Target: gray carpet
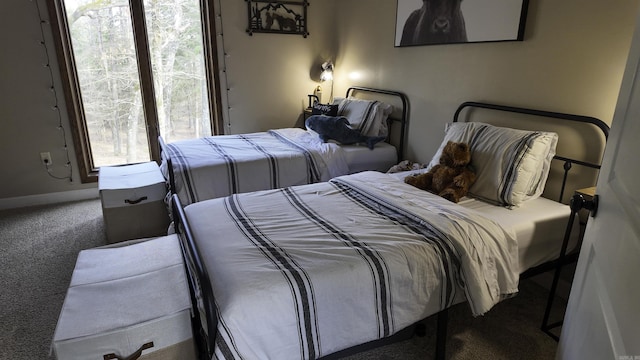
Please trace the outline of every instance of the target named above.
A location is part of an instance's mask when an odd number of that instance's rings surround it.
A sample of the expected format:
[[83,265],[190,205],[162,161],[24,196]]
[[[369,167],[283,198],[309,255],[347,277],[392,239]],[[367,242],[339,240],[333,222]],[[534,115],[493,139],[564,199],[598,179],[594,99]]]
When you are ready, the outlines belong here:
[[[0,281],[0,359],[23,360],[48,359],[51,340],[77,255],[80,250],[106,244],[99,199],[65,204],[21,209],[0,211],[0,266],[2,270]],[[473,318],[466,304],[455,305],[450,312],[447,353],[447,359],[553,359],[558,344],[538,329],[545,307],[547,291],[530,280],[521,281],[520,294],[514,298],[502,302],[483,317]],[[434,351],[434,341],[435,319],[427,319],[427,337],[415,337],[405,341],[347,357],[351,360],[370,359],[432,359]],[[557,318],[561,314],[562,306],[558,306],[551,319]]]
[[17,360],[48,359],[51,340],[79,250],[106,244],[105,240],[100,200],[91,200],[58,205],[0,211],[1,240],[0,245],[0,264],[2,271],[0,301],[0,323],[3,329],[0,335],[0,358]]

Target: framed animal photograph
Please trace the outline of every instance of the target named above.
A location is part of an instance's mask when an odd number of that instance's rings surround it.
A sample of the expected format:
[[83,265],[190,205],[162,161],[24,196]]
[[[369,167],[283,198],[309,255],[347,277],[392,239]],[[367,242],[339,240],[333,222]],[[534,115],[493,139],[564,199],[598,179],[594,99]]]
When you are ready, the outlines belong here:
[[395,47],[407,46],[506,41],[523,41],[524,31],[527,14],[528,0],[397,0]]

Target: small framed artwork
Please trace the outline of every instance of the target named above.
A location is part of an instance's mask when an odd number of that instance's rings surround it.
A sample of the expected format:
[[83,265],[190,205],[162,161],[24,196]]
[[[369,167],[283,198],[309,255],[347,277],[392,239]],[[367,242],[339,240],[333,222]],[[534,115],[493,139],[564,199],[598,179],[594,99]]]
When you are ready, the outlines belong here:
[[308,0],[272,1],[264,1],[246,0],[248,9],[248,24],[247,32],[250,36],[254,33],[271,33],[294,34],[301,35],[306,38],[309,34],[307,30],[307,14]]
[[519,41],[523,40],[529,0],[475,0],[471,1],[453,0],[397,0],[395,47],[407,46],[506,41]]

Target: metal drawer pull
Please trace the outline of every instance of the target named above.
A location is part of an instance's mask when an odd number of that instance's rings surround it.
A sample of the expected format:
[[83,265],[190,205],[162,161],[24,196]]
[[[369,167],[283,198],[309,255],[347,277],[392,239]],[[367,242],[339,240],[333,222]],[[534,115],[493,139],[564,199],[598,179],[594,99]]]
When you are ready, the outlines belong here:
[[153,347],[155,343],[151,342],[150,342],[143,344],[138,350],[129,356],[127,357],[120,357],[115,354],[116,353],[107,354],[103,356],[103,360],[109,360],[113,359],[122,360],[134,360],[138,359],[141,355],[143,350],[145,350]]
[[131,200],[127,199],[123,201],[125,201],[125,203],[135,205],[133,204],[137,204],[143,201],[148,199],[148,197],[146,196],[144,196],[140,198],[135,200]]

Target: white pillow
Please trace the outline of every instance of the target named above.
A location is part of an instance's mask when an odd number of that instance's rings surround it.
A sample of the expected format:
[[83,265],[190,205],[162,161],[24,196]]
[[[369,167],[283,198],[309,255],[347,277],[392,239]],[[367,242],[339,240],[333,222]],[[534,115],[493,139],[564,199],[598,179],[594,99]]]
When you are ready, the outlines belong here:
[[438,163],[443,149],[448,141],[463,142],[469,144],[472,153],[471,164],[476,174],[476,180],[469,190],[469,195],[501,206],[512,207],[520,205],[527,200],[537,198],[543,193],[559,136],[552,132],[529,131],[493,126],[488,124],[476,122],[456,122],[446,124],[445,138],[429,165],[429,169]]
[[347,98],[334,98],[334,104],[338,104],[338,116],[343,116],[347,118],[352,128],[360,131],[362,135],[371,136],[387,136],[388,132],[387,119],[394,108],[390,105],[379,101],[359,99],[351,97]]

